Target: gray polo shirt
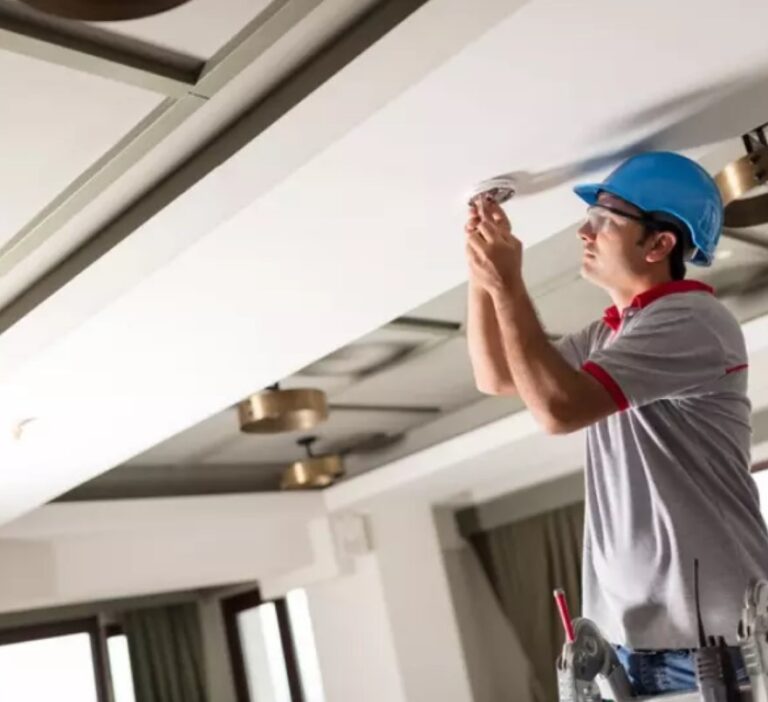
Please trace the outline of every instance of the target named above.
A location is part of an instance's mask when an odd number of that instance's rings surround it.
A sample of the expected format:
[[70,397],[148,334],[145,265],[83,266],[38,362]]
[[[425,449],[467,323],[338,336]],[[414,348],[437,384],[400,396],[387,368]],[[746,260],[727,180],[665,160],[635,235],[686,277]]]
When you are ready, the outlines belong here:
[[694,557],[699,559],[703,616],[707,633],[724,635],[730,644],[736,643],[736,629],[746,587],[753,578],[768,578],[768,532],[760,513],[758,492],[750,473],[751,406],[747,396],[747,361],[744,339],[738,322],[705,285],[690,280],[665,284],[638,296],[622,314],[610,307],[604,319],[557,343],[566,360],[595,377],[613,397],[619,411],[587,428],[586,483],[586,514],[583,571],[583,615],[595,621],[609,641],[636,649],[692,648],[698,644],[693,583]]

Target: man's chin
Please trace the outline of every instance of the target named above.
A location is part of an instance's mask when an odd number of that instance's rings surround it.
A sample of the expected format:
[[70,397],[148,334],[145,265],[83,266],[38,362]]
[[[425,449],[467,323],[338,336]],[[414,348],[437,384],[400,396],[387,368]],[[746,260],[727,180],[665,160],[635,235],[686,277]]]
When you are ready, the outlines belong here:
[[600,287],[604,287],[605,283],[600,275],[600,271],[595,269],[593,261],[587,260],[583,260],[581,264],[580,273],[581,276],[584,280]]
[[590,261],[586,260],[582,260],[580,270],[580,274],[582,278],[590,282],[595,282],[595,272],[592,266]]

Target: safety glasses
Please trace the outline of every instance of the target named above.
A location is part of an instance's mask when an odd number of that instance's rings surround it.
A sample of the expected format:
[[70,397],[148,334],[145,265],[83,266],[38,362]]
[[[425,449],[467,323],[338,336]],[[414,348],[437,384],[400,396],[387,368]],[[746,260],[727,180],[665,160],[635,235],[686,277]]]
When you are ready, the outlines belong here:
[[614,207],[606,205],[593,205],[587,209],[587,213],[582,226],[587,226],[592,233],[599,234],[606,231],[611,228],[622,230],[630,222],[637,222],[642,224],[647,227],[653,226],[653,221],[648,215],[630,213]]

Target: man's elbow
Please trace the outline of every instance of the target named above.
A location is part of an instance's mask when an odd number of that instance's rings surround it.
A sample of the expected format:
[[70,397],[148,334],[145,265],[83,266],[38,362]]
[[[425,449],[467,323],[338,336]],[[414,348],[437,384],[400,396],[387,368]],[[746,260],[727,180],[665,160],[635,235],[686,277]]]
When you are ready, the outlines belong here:
[[560,435],[566,435],[574,432],[578,430],[578,427],[569,423],[553,418],[548,418],[538,421],[546,434],[555,436]]
[[494,380],[476,380],[476,388],[481,394],[492,396],[507,396],[514,395],[516,391],[513,384]]
[[550,435],[565,435],[573,433],[584,427],[573,414],[569,412],[564,408],[550,408],[539,414],[536,418],[543,431]]

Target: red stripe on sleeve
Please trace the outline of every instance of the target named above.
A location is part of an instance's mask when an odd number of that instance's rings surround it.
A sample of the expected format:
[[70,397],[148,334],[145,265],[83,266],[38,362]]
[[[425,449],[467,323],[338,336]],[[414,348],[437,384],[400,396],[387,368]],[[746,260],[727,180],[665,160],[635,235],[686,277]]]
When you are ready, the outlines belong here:
[[629,403],[621,388],[606,370],[592,361],[588,361],[582,366],[582,370],[596,379],[608,392],[618,407],[619,411],[623,411],[629,408]]
[[726,369],[726,374],[729,374],[745,370],[750,366],[746,363]]

